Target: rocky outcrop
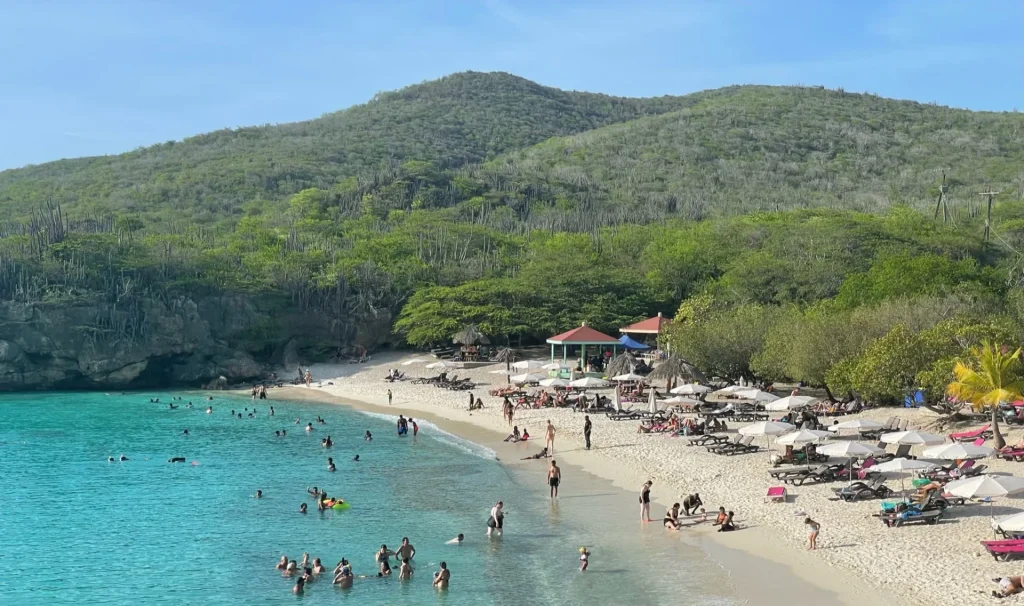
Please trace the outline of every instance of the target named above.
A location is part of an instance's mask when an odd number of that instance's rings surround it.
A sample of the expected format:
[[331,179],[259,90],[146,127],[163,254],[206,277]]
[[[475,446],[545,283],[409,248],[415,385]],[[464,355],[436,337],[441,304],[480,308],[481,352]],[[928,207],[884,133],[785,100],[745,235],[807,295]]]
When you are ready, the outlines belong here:
[[233,384],[262,376],[265,367],[248,352],[232,345],[233,337],[266,320],[265,316],[243,297],[216,297],[197,303],[186,296],[163,301],[146,298],[121,307],[107,303],[91,303],[52,305],[0,302],[0,390],[165,387],[172,385],[200,386],[222,377]]

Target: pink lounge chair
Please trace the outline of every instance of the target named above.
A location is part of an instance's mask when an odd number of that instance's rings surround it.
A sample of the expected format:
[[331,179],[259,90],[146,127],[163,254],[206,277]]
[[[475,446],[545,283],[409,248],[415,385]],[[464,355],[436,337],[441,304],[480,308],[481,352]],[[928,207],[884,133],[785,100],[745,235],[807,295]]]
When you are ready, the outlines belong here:
[[985,541],[980,541],[991,556],[998,561],[1007,561],[1015,555],[1024,553],[1024,540],[1018,540]]
[[991,424],[987,424],[977,429],[969,431],[948,434],[949,439],[954,442],[967,441],[986,437]]
[[769,487],[765,496],[765,502],[786,502],[787,498],[787,489],[783,486],[777,486],[773,487]]

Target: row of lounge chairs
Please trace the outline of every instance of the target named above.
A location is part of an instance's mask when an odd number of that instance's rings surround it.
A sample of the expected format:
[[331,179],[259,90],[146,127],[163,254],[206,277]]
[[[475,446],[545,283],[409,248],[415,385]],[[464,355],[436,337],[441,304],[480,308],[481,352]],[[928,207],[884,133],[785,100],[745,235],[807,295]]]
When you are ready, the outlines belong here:
[[423,377],[413,380],[413,384],[429,384],[441,388],[461,391],[473,389],[475,385],[470,377],[460,379],[455,375],[448,377],[446,372],[434,377]]
[[754,436],[742,436],[737,434],[731,442],[726,436],[702,436],[710,439],[702,443],[708,452],[715,454],[719,454],[731,456],[738,454],[745,454],[759,451],[759,447],[753,444]]
[[909,420],[902,420],[897,417],[889,417],[884,427],[877,430],[866,431],[861,434],[862,438],[876,440],[884,433],[904,431],[909,427]]

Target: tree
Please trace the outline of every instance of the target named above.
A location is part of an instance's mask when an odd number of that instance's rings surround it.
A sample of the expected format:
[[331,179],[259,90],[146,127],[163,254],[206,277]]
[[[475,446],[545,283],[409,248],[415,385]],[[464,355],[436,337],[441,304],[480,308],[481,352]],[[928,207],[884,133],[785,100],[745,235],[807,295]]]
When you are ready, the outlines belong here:
[[1011,353],[1005,348],[986,342],[971,350],[971,358],[966,361],[957,361],[953,370],[955,379],[947,388],[948,395],[961,401],[968,402],[977,411],[991,410],[991,420],[993,431],[995,448],[999,449],[1005,446],[1005,441],[999,429],[998,422],[1000,404],[1020,399],[1024,385],[1024,379],[1021,375],[1020,347]]

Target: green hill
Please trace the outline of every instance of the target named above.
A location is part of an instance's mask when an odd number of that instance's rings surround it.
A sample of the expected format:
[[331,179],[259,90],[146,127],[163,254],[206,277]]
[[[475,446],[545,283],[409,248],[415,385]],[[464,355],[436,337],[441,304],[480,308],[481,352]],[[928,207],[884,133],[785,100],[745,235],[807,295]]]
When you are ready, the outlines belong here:
[[682,98],[628,99],[597,94],[568,92],[546,87],[509,74],[468,72],[378,95],[371,102],[308,121],[281,125],[227,129],[117,155],[60,161],[0,172],[0,209],[20,215],[50,198],[77,212],[167,212],[167,216],[202,221],[238,213],[242,203],[260,199],[278,200],[309,187],[328,187],[350,176],[371,176],[390,161],[423,160],[445,168],[485,160],[498,154],[538,143],[551,137],[587,131],[605,125],[684,107],[688,102]]

